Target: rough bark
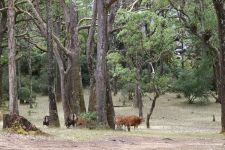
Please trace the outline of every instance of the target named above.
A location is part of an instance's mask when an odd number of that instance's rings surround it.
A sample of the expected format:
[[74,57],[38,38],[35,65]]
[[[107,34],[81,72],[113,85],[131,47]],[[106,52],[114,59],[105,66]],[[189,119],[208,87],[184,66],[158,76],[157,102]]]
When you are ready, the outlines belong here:
[[[2,46],[4,33],[6,33],[7,16],[7,11],[5,10],[6,11],[1,11],[0,27],[0,61],[1,61],[3,50]],[[0,106],[2,106],[3,102],[3,94],[2,79],[3,69],[1,63],[0,65]],[[5,3],[4,0],[0,0],[0,9],[1,9],[5,7]]]
[[31,50],[33,49],[29,48],[28,53],[29,57],[28,55],[29,58],[28,59],[29,73],[29,104],[30,108],[33,108],[32,103],[32,61]]
[[94,71],[95,73],[94,66],[94,34],[96,29],[95,25],[96,27],[97,10],[97,0],[94,0],[93,8],[92,13],[92,19],[91,26],[89,30],[89,33],[87,41],[87,53],[86,51],[87,59],[87,63],[89,75],[90,81],[90,91],[89,100],[88,111],[91,112],[97,111],[96,110],[96,95],[95,80]]
[[[56,78],[55,91],[55,93],[56,101],[59,102],[63,101],[61,99],[61,92],[60,77],[59,68],[56,63],[56,73],[55,71],[56,75],[55,74]],[[61,29],[61,21],[60,17],[57,17],[55,27],[54,25],[54,30],[57,37],[60,37]],[[57,47],[57,48],[60,53],[60,50],[58,46]],[[59,15],[61,14],[56,14]]]
[[158,89],[155,88],[154,91],[155,89],[155,94],[150,110],[148,114],[147,113],[146,124],[147,128],[150,128],[150,119],[153,113],[155,106],[157,98],[158,99],[160,91],[159,93]]
[[219,56],[220,74],[220,87],[219,94],[218,92],[221,102],[221,127],[222,127],[221,131],[224,132],[225,132],[225,93],[222,91],[225,91],[225,75],[224,77],[225,71],[225,13],[224,0],[213,0],[214,7],[217,15],[218,23],[218,34],[220,47],[219,50]]
[[136,72],[135,76],[136,80],[135,89],[134,106],[135,108],[136,106],[139,110],[139,116],[141,117],[143,116],[143,112],[142,108],[143,106],[141,88],[141,68],[142,64],[141,61],[141,57],[139,53],[137,51],[136,56]]
[[105,6],[105,1],[99,0],[97,0],[98,20],[98,35],[97,54],[97,60],[96,79],[96,88],[97,108],[97,119],[98,123],[102,124],[107,125],[106,103],[106,60],[107,40],[107,12]]
[[52,34],[53,28],[52,11],[52,0],[48,0],[47,2],[46,0],[47,19],[47,40],[48,58],[48,88],[49,106],[49,126],[52,127],[58,127],[60,126],[59,121],[57,106],[56,101],[54,90],[54,78],[55,68],[53,48]]
[[[106,106],[107,116],[107,120],[108,124],[111,129],[115,129],[115,121],[114,123],[115,113],[113,103],[111,90],[110,86],[110,82],[109,78],[108,69],[107,69],[106,76]],[[107,68],[107,65],[106,67]]]
[[71,60],[69,60],[71,64],[71,69],[68,76],[71,79],[66,79],[66,86],[68,86],[67,95],[68,100],[72,107],[71,108],[72,113],[76,113],[78,114],[82,112],[86,112],[86,110],[84,100],[82,83],[81,78],[80,58],[80,47],[78,37],[78,26],[77,28],[78,22],[78,14],[77,10],[76,1],[74,1],[70,2],[68,7],[66,6],[64,1],[62,0],[61,1],[61,5],[62,5],[67,26],[67,30],[69,31],[69,38],[68,49],[70,50],[71,54]]
[[14,0],[9,0],[8,3],[8,44],[9,50],[8,55],[9,79],[9,108],[10,114],[19,114],[18,106],[17,93],[17,87],[16,70],[16,57],[15,40],[15,29],[14,31],[15,25],[15,15],[14,4]]
[[142,100],[141,85],[141,69],[139,65],[138,65],[136,69],[136,78],[135,93],[135,107],[138,107],[139,111],[139,116],[142,117],[143,115],[143,111],[142,109],[143,105]]

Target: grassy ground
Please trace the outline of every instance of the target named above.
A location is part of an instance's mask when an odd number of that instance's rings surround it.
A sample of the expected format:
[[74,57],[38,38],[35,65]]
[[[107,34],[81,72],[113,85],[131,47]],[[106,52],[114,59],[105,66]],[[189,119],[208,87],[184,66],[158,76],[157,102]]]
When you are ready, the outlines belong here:
[[[165,139],[169,138],[170,139],[194,140],[195,139],[202,140],[200,139],[221,140],[225,139],[223,134],[219,134],[220,130],[220,105],[215,103],[211,98],[209,103],[188,104],[184,98],[178,99],[176,98],[176,94],[172,93],[168,93],[161,96],[157,101],[155,109],[153,115],[151,119],[151,128],[147,130],[144,122],[138,129],[134,130],[132,128],[131,132],[123,131],[101,130],[77,129],[66,129],[63,123],[63,115],[61,103],[58,104],[58,108],[61,125],[61,129],[47,128],[42,126],[43,116],[48,114],[48,97],[37,97],[37,107],[33,109],[29,109],[28,105],[23,105],[19,107],[21,115],[27,118],[39,128],[44,131],[50,134],[54,139],[59,140],[70,140],[80,142],[99,140],[104,139],[108,137],[112,138],[115,137],[147,137]],[[125,104],[131,107],[115,107],[116,115],[137,115],[139,111],[131,106],[131,102],[128,102]],[[151,102],[148,97],[144,97],[144,115],[146,115],[150,108]],[[122,105],[124,97],[119,94],[113,98],[115,105]],[[87,105],[88,95],[88,91],[85,90],[85,99]],[[212,120],[214,114],[217,121],[213,122]],[[2,128],[2,123],[0,123],[0,128]],[[0,134],[5,134],[2,130]]]

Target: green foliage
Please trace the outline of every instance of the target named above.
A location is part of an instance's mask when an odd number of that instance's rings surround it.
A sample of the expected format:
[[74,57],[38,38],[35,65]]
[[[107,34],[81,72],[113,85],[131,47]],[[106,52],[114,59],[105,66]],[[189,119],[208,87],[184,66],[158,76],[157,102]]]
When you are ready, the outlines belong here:
[[207,101],[208,99],[208,93],[209,91],[212,87],[212,78],[213,74],[212,72],[212,68],[209,68],[209,65],[210,66],[208,61],[205,60],[199,64],[199,67],[197,68],[184,70],[180,72],[179,77],[174,86],[175,90],[179,92],[182,92],[186,98],[187,98],[189,103],[193,103],[197,98],[202,100]]
[[84,113],[82,113],[81,112],[80,117],[91,121],[97,121],[97,113],[95,112],[88,112]]
[[19,89],[18,93],[18,97],[21,103],[28,103],[29,101],[30,96],[30,92],[28,88],[24,87],[23,87]]

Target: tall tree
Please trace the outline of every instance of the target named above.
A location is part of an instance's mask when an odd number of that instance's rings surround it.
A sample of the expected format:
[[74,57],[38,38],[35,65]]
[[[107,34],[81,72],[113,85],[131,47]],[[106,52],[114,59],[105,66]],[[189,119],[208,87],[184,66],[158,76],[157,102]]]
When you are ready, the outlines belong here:
[[56,100],[54,90],[54,78],[55,67],[54,58],[53,47],[52,34],[53,30],[52,9],[52,0],[48,0],[47,2],[46,0],[47,19],[47,40],[48,58],[48,87],[49,105],[49,114],[50,118],[49,125],[55,127],[60,127],[58,114]]
[[213,0],[214,7],[217,15],[218,25],[218,34],[220,47],[219,48],[219,57],[220,75],[220,88],[219,93],[218,93],[221,100],[221,120],[222,132],[225,132],[225,93],[222,91],[225,91],[225,76],[224,78],[225,70],[225,4],[224,0]]
[[105,125],[109,125],[112,128],[114,128],[114,122],[112,121],[115,114],[114,115],[113,101],[112,103],[111,91],[109,83],[109,78],[107,72],[106,57],[106,53],[108,49],[108,38],[107,34],[108,34],[107,30],[108,10],[113,3],[117,1],[114,1],[116,0],[104,2],[106,1],[97,0],[98,21],[98,32],[97,53],[97,58],[96,79],[96,89],[97,109],[97,122]]
[[66,26],[68,34],[66,46],[70,51],[71,53],[69,62],[66,64],[70,63],[71,64],[71,68],[66,79],[65,85],[67,94],[66,93],[66,98],[69,101],[71,109],[74,113],[86,112],[86,109],[84,101],[83,90],[81,79],[80,57],[80,48],[78,36],[78,11],[76,1],[70,1],[67,6],[64,0],[60,0],[63,9],[65,21],[66,21]]
[[[3,47],[2,48],[3,44],[3,37],[6,32],[7,16],[7,9],[4,9],[5,7],[5,2],[4,0],[0,0],[0,9],[2,9],[0,12],[1,13],[0,18],[0,60],[2,59]],[[2,77],[3,71],[2,64],[0,64],[0,107],[3,103],[3,93],[2,86],[3,88],[2,83]]]
[[94,64],[94,35],[96,27],[97,10],[97,0],[94,0],[94,2],[92,10],[92,19],[91,26],[89,30],[89,33],[87,41],[87,53],[86,51],[87,59],[87,63],[89,75],[90,81],[90,89],[89,102],[88,111],[92,112],[96,111],[96,93],[95,80],[94,71],[95,73]]
[[96,88],[97,108],[97,116],[98,116],[97,120],[98,122],[106,125],[107,124],[106,105],[106,60],[107,40],[107,19],[106,2],[101,0],[97,0],[98,18],[98,35],[97,54],[97,59],[96,78]]
[[19,114],[18,106],[17,93],[17,87],[16,70],[16,55],[15,38],[15,15],[14,0],[9,0],[8,3],[8,45],[9,49],[8,56],[8,60],[9,78],[9,110],[12,115],[14,113]]

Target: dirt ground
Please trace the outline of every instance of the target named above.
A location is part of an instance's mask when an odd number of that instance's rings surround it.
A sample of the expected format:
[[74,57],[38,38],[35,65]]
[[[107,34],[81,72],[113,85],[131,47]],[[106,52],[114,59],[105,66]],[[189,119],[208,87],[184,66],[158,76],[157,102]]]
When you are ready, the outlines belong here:
[[[48,114],[48,101],[47,97],[41,97],[37,98],[38,106],[33,109],[29,109],[27,105],[20,106],[20,114],[27,118],[39,128],[52,136],[48,137],[13,135],[1,130],[0,131],[0,150],[14,150],[18,149],[23,150],[36,150],[40,149],[59,150],[69,150],[73,149],[78,150],[153,150],[151,149],[158,150],[225,150],[225,135],[219,134],[220,130],[220,104],[215,104],[213,99],[208,103],[199,103],[192,105],[187,104],[184,98],[180,99],[176,99],[176,94],[172,94],[168,93],[160,97],[160,98],[157,102],[150,124],[151,124],[151,129],[146,129],[145,122],[141,124],[138,129],[128,132],[124,130],[120,131],[106,130],[72,129],[66,129],[63,125],[63,116],[61,104],[59,103],[58,108],[61,124],[61,128],[58,129],[42,127],[42,120],[44,115]],[[139,111],[131,106],[129,107],[121,107],[115,108],[116,115],[137,115]],[[152,102],[145,98],[144,101],[144,114],[146,115]],[[123,100],[123,96],[118,96],[114,98],[114,105],[121,105]],[[215,115],[216,121],[212,122],[212,115]],[[88,100],[88,94],[85,94],[85,99]],[[2,122],[0,122],[0,128],[2,128]],[[128,101],[127,105],[131,105]]]
[[26,150],[39,149],[58,150],[56,149],[70,150],[74,149],[75,150],[124,150],[225,150],[225,140],[199,139],[177,139],[163,138],[141,137],[136,136],[132,137],[115,137],[111,138],[109,137],[104,140],[97,140],[86,142],[65,141],[61,140],[55,140],[50,138],[36,137],[29,136],[11,135],[3,135],[0,139],[0,150]]

